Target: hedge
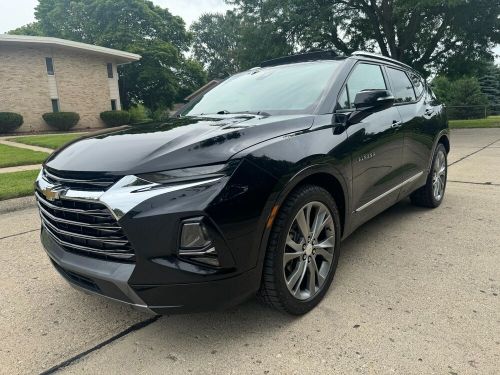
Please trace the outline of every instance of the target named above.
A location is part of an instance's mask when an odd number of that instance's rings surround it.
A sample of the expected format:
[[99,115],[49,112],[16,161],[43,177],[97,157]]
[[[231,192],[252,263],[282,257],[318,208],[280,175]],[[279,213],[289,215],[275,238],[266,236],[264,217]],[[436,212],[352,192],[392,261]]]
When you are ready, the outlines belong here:
[[116,110],[118,111],[109,111],[101,112],[100,117],[106,125],[106,126],[111,127],[126,125],[130,123],[130,114],[126,111],[120,110]]
[[42,116],[46,123],[50,126],[54,127],[59,130],[63,131],[68,130],[75,126],[79,122],[80,118],[79,114],[74,112],[49,112],[51,113],[46,113]]
[[0,133],[5,133],[10,132],[21,126],[23,123],[23,117],[19,114],[11,112],[0,112]]

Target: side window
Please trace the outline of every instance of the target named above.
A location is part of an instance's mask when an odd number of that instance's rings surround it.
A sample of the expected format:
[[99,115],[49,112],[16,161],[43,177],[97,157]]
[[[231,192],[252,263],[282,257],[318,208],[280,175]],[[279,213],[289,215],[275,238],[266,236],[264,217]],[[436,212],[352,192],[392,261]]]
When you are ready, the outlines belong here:
[[412,72],[409,72],[409,76],[413,85],[417,99],[418,99],[424,90],[424,82],[422,78],[418,75]]
[[414,89],[413,91],[413,86],[405,72],[397,69],[387,68],[388,77],[391,83],[392,88],[395,101],[400,103],[405,102],[410,102],[416,100]]
[[340,94],[336,109],[347,109],[354,108],[353,104],[356,94],[364,90],[375,89],[387,89],[380,65],[361,63],[356,66],[350,76],[341,94]]

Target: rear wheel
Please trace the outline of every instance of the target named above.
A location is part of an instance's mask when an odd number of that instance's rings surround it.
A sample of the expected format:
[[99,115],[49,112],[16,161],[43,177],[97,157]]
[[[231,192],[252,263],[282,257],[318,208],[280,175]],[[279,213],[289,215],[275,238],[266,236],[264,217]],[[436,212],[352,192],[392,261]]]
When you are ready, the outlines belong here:
[[262,300],[273,307],[291,314],[298,315],[308,312],[321,301],[331,283],[338,263],[340,242],[340,224],[338,211],[334,200],[326,190],[317,186],[306,185],[293,192],[286,200],[282,206],[273,226],[265,259],[260,295]]
[[447,179],[447,153],[444,145],[440,143],[436,148],[434,156],[431,170],[427,178],[426,185],[417,190],[410,195],[411,202],[416,205],[425,207],[434,208],[438,207],[441,203],[444,197]]

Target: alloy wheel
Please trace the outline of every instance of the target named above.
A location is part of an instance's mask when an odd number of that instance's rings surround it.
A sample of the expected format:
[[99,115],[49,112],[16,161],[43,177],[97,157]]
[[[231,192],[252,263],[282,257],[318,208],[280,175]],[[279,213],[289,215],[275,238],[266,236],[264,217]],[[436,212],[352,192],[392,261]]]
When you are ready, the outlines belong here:
[[447,169],[445,153],[441,150],[439,150],[436,156],[433,168],[432,186],[434,199],[438,202],[443,198],[446,181],[446,171]]
[[306,300],[315,296],[321,289],[326,280],[334,258],[335,244],[335,228],[332,214],[325,204],[315,201],[306,204],[299,210],[293,221],[288,233],[283,258],[283,272],[287,288],[294,297],[300,300]]

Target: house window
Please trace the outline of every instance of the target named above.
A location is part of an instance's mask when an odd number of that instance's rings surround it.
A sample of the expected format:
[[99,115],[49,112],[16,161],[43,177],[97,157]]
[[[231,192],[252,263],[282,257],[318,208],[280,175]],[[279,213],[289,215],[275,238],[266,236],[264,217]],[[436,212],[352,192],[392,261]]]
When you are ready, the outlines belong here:
[[52,104],[52,108],[53,112],[59,112],[59,103],[58,99],[51,99]]
[[113,78],[113,64],[111,63],[107,63],[107,70],[108,78]]
[[53,60],[51,57],[46,57],[46,62],[47,74],[50,75],[54,75],[54,71]]
[[116,111],[117,109],[117,100],[113,99],[112,101],[111,99],[111,107],[112,111]]

